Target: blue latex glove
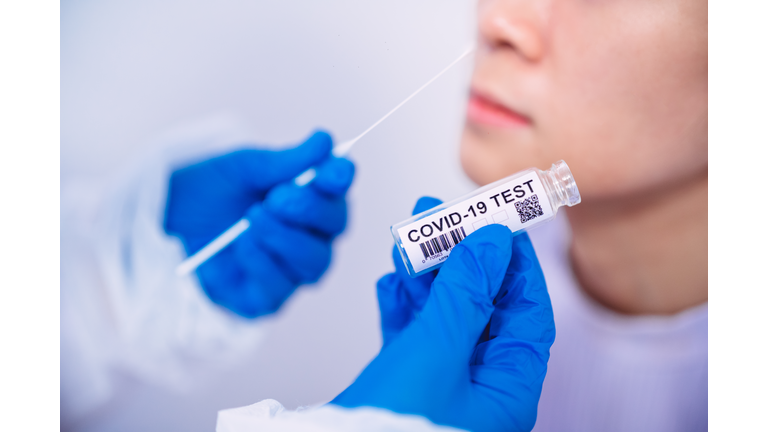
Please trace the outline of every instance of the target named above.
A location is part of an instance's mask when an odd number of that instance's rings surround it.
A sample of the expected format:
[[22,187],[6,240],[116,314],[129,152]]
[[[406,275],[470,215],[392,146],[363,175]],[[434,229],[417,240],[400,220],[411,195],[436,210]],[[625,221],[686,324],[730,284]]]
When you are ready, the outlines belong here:
[[[197,269],[202,286],[212,301],[242,316],[251,318],[276,311],[299,285],[317,281],[330,264],[332,239],[345,229],[347,213],[345,195],[354,177],[354,166],[349,160],[331,157],[332,139],[326,132],[316,132],[302,144],[292,149],[280,151],[246,149],[216,157],[176,171],[171,175],[165,222],[165,231],[181,239],[189,255],[193,254],[244,216],[250,220],[252,226],[234,242]],[[317,177],[308,185],[299,188],[291,180],[312,166],[317,166]]]
[[[530,431],[535,423],[538,403],[551,347],[555,337],[553,314],[543,274],[527,234],[513,236],[509,229],[500,225],[488,225],[471,234],[454,248],[441,270],[412,279],[408,276],[398,254],[394,257],[397,268],[395,273],[384,276],[377,284],[385,343],[379,355],[370,363],[353,384],[331,402],[345,407],[370,406],[385,408],[396,412],[422,415],[437,423],[474,431]],[[422,198],[414,213],[428,209],[440,201]]]

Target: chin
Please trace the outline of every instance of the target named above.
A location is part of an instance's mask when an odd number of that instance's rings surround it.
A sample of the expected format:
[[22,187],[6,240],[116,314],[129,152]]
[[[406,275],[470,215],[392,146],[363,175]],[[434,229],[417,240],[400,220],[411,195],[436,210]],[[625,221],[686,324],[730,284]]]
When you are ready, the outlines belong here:
[[460,149],[460,160],[463,171],[474,183],[480,186],[487,184],[493,181],[488,174],[487,170],[484,169],[483,161],[478,157],[477,153],[471,150],[472,144],[467,144],[465,140],[463,140]]

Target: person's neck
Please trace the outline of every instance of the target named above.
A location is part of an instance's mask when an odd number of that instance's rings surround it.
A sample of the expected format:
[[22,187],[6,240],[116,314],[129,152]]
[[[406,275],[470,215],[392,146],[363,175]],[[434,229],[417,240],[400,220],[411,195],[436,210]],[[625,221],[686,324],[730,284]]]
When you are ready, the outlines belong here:
[[705,171],[695,179],[671,188],[663,193],[609,201],[585,202],[567,210],[572,232],[570,255],[575,274],[582,289],[592,298],[609,309],[626,314],[672,314],[708,301],[707,263],[708,251],[708,175]]

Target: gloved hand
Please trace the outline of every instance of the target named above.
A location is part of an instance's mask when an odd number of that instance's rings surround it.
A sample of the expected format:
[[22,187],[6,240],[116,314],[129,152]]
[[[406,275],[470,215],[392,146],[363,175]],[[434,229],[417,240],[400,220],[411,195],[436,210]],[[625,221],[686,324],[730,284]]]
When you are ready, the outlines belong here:
[[[382,350],[350,387],[331,402],[346,407],[369,406],[385,408],[396,412],[422,415],[437,423],[475,431],[503,430],[528,431],[533,428],[550,349],[555,337],[554,319],[544,277],[527,234],[512,235],[509,229],[500,225],[488,225],[471,234],[454,248],[441,270],[412,279],[408,276],[399,255],[395,256],[396,272],[385,276],[378,283],[384,341]],[[435,199],[421,199],[414,214],[436,205]]]
[[[349,160],[331,157],[332,139],[326,132],[316,132],[302,144],[292,149],[280,151],[246,149],[219,156],[176,171],[171,175],[165,221],[165,232],[181,239],[188,254],[193,254],[245,215],[251,223],[250,228],[235,241],[197,269],[202,286],[212,301],[244,317],[254,317],[276,311],[299,285],[317,281],[331,263],[331,240],[345,229],[347,210],[345,195],[353,180],[354,166]],[[302,187],[296,186],[291,179],[318,163],[317,175],[311,183]]]

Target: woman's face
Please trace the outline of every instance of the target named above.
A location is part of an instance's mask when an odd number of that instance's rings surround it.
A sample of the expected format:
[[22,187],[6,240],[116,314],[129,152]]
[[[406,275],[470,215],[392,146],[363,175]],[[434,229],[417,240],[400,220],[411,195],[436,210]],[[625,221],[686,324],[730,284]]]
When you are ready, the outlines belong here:
[[555,161],[563,159],[569,164],[584,198],[599,199],[657,190],[707,173],[707,85],[708,81],[707,2],[700,0],[480,0],[478,14],[480,34],[466,123],[462,139],[461,156],[464,169],[476,183],[485,184],[531,166],[546,169]]

